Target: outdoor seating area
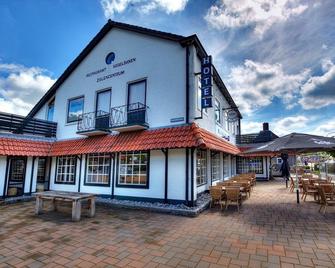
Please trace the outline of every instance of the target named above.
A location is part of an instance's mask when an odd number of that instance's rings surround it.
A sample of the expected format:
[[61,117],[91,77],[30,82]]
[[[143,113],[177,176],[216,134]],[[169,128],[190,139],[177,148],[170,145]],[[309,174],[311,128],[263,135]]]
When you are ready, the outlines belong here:
[[212,207],[215,205],[219,205],[222,211],[224,206],[226,210],[230,205],[236,205],[238,212],[244,200],[250,197],[253,189],[256,185],[256,173],[248,173],[244,174],[239,174],[232,177],[228,180],[222,182],[218,182],[215,186],[211,186],[210,189],[211,200],[210,207]]
[[[335,184],[329,176],[325,178],[321,178],[320,176],[313,174],[309,173],[305,174],[297,171],[298,177],[298,186],[301,193],[301,200],[305,202],[306,200],[309,201],[308,196],[313,197],[313,201],[321,205],[319,211],[320,212],[326,213],[326,208],[329,206],[335,205]],[[295,177],[293,173],[290,178],[291,183],[290,184],[290,192],[294,192],[295,186]]]

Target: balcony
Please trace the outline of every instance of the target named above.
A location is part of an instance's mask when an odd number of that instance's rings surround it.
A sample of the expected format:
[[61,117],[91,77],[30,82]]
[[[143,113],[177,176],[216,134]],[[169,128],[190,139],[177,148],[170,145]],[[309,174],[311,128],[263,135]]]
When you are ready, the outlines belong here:
[[108,112],[100,111],[95,111],[97,112],[93,112],[82,114],[79,118],[77,125],[77,134],[79,134],[87,136],[92,136],[108,134],[110,132],[109,129],[110,114]]
[[138,102],[127,105],[116,107],[111,108],[110,119],[110,129],[114,131],[123,132],[128,131],[143,130],[148,128],[149,126],[147,122],[147,112],[148,106]]
[[57,123],[49,121],[37,119],[11,114],[0,112],[0,131],[8,132],[16,134],[26,134],[42,136],[49,137],[56,137]]

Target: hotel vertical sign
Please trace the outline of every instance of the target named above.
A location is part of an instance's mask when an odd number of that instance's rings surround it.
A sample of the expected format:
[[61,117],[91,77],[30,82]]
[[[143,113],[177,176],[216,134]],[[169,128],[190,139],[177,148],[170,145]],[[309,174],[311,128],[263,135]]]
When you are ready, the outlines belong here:
[[207,56],[202,59],[201,66],[201,92],[202,98],[201,103],[202,109],[209,108],[213,107],[212,100],[212,95],[213,97],[212,90],[212,58],[211,56]]

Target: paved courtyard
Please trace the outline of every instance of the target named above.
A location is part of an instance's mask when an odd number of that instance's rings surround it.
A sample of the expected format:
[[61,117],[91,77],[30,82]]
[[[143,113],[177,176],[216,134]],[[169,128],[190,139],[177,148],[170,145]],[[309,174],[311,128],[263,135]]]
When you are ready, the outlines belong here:
[[227,211],[222,213],[216,208],[206,211],[196,218],[190,218],[131,210],[120,210],[98,207],[96,218],[90,219],[85,217],[78,223],[71,222],[69,213],[51,212],[38,216],[34,216],[34,202],[0,206],[0,267],[134,267],[315,267],[335,267],[335,208],[329,208],[326,218],[318,213],[319,206],[313,202],[311,197],[299,206],[295,202],[295,194],[289,194],[282,182],[270,182],[268,183],[258,183],[250,199],[243,203],[241,212],[237,213],[233,207]]

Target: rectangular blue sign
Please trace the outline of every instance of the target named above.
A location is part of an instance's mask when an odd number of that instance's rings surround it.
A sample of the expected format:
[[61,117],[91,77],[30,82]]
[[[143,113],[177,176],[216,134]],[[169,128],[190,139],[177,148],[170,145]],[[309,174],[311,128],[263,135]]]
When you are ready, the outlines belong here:
[[205,56],[201,61],[201,88],[202,98],[201,103],[202,109],[209,108],[213,107],[212,102],[212,57],[210,56]]
[[202,109],[208,108],[212,108],[213,107],[212,102],[212,98],[210,97],[206,98],[202,98],[201,103]]

